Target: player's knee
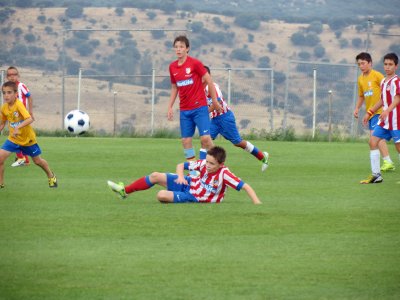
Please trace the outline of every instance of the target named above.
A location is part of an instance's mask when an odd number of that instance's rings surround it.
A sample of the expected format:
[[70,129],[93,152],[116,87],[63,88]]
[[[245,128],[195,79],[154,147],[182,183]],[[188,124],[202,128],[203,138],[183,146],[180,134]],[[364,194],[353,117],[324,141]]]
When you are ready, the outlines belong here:
[[160,178],[162,173],[156,172],[154,172],[150,174],[149,177],[149,178],[152,183],[156,183],[158,182]]
[[168,199],[166,191],[162,190],[157,193],[157,198],[160,202],[164,203],[169,202]]

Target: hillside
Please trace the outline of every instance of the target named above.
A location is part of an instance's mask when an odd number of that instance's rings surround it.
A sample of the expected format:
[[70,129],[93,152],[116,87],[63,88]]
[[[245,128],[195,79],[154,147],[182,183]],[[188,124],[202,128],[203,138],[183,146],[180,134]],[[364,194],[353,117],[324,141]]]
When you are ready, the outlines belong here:
[[[15,13],[1,25],[2,33],[8,33],[2,36],[2,52],[19,50],[23,44],[29,50],[32,46],[45,50],[37,55],[25,55],[24,58],[15,59],[16,55],[0,55],[2,68],[15,64],[22,67],[22,80],[28,84],[36,98],[37,112],[46,111],[46,119],[41,116],[37,118],[37,126],[57,128],[60,123],[60,112],[61,74],[59,65],[63,57],[63,37],[66,42],[67,72],[76,77],[79,66],[84,69],[84,74],[122,75],[141,74],[149,75],[153,65],[158,75],[166,75],[169,62],[175,59],[171,43],[176,34],[187,34],[192,42],[191,55],[196,56],[214,69],[230,67],[241,68],[254,68],[259,67],[263,57],[268,57],[268,65],[278,72],[286,72],[289,59],[300,59],[299,54],[308,52],[310,61],[324,61],[353,63],[355,55],[365,49],[364,42],[367,36],[366,32],[358,33],[354,25],[342,29],[340,38],[326,25],[322,25],[322,32],[317,35],[326,54],[318,58],[314,54],[314,47],[302,46],[294,46],[290,39],[295,32],[305,32],[311,24],[290,24],[275,20],[260,23],[258,30],[250,30],[237,26],[233,17],[204,13],[190,13],[169,15],[157,10],[143,10],[132,8],[125,8],[117,14],[116,8],[106,8],[90,7],[84,9],[82,18],[69,19],[65,17],[65,8],[48,8],[16,9]],[[107,111],[112,109],[109,105],[111,89],[115,91],[115,86],[108,87],[102,81],[85,79],[82,93],[85,104],[92,112],[94,128],[109,130],[112,124],[96,121],[107,115]],[[119,88],[118,99],[121,103],[120,119],[136,128],[142,123],[140,119],[143,115],[136,113],[130,114],[124,105],[131,107],[129,103],[122,103],[131,99],[130,92],[124,95],[121,91],[128,91],[131,87],[125,85]],[[372,35],[370,50],[377,61],[381,58],[395,42],[393,37]],[[68,78],[66,90],[67,99],[66,110],[74,108],[75,102],[68,102],[76,98],[77,82]],[[134,87],[135,106],[149,104],[149,88]],[[76,32],[69,31],[63,36],[63,29],[66,24],[71,29],[95,29],[104,31],[91,31],[82,39],[75,36]],[[164,118],[165,103],[169,88],[161,83],[160,90],[165,89],[165,93],[159,98],[160,112],[158,119]],[[219,33],[225,40],[230,33],[231,40],[210,43],[204,38],[212,33]],[[234,49],[245,49],[251,54],[250,58],[243,60],[232,57]],[[93,48],[93,52],[85,55],[79,54],[76,45],[77,41]],[[146,29],[176,29],[180,31],[165,31],[163,36],[155,36]],[[363,42],[358,48],[351,45],[354,38],[360,38]],[[96,99],[96,103],[84,98],[89,89],[93,92],[87,98]],[[47,69],[48,62],[57,68],[51,72]],[[113,29],[130,29],[124,35]],[[375,24],[372,31],[377,32],[383,27]],[[276,46],[273,51],[268,50],[268,42]],[[188,24],[192,26],[193,32],[184,31]],[[24,59],[30,64],[37,67],[24,67]],[[343,40],[347,40],[348,46],[341,47]],[[27,41],[27,35],[34,37],[34,41]],[[51,88],[53,92],[49,94],[43,87]],[[170,124],[163,123],[159,126],[170,127]],[[267,127],[265,123],[253,127]],[[130,61],[130,56],[136,54],[136,58]],[[106,111],[96,112],[100,107]],[[48,122],[51,114],[54,121]],[[396,32],[396,28],[390,28],[391,32]],[[67,45],[70,40],[73,45]],[[132,23],[133,16],[136,20]],[[276,120],[279,127],[280,121]]]

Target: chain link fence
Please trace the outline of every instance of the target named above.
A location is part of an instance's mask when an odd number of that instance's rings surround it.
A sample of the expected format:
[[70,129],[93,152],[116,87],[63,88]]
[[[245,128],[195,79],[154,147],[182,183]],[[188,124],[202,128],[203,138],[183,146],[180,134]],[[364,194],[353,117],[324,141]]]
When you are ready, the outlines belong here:
[[[356,65],[297,61],[289,60],[287,68],[287,72],[277,80],[273,68],[219,68],[211,69],[213,80],[220,86],[226,100],[235,114],[239,130],[243,133],[266,132],[293,128],[296,134],[316,134],[332,132],[345,136],[359,136],[366,133],[352,114],[357,97],[357,83],[358,69]],[[87,112],[91,119],[91,131],[107,134],[136,133],[152,135],[156,132],[165,130],[179,133],[179,105],[175,102],[174,121],[168,121],[166,115],[170,92],[170,79],[167,73],[152,69],[148,74],[136,75],[114,75],[110,74],[96,75],[85,74],[84,70],[75,76],[50,75],[25,71],[21,71],[21,79],[31,90],[34,101],[35,128],[49,130],[62,129],[64,116],[69,111],[78,108]],[[2,70],[2,80],[6,79],[4,70]]]

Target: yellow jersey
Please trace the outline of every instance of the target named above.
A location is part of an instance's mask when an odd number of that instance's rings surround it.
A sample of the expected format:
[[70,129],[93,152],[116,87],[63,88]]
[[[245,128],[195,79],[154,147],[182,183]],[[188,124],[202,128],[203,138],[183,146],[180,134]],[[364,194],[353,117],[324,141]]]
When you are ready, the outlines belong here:
[[[380,84],[384,76],[379,72],[372,69],[369,74],[365,76],[361,74],[358,79],[358,89],[359,95],[364,97],[366,107],[366,111],[372,108],[380,99],[381,92],[380,88]],[[382,107],[375,112],[375,114],[380,114],[382,111]]]
[[14,128],[20,124],[26,119],[30,117],[29,113],[22,102],[17,99],[11,107],[8,103],[4,103],[1,107],[1,117],[4,122],[8,121],[9,134],[8,139],[12,142],[19,145],[24,146],[30,146],[37,143],[36,134],[30,124],[20,129],[19,130],[19,134],[15,137],[13,136]]

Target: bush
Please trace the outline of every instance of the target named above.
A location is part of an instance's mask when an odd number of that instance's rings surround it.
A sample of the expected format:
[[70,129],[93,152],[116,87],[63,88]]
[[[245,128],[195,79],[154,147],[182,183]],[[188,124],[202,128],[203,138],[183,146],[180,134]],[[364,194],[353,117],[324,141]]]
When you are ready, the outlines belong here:
[[68,18],[81,18],[83,15],[83,7],[79,5],[73,4],[66,9],[65,14]]
[[241,27],[246,28],[252,30],[256,30],[258,29],[260,25],[260,22],[259,17],[253,14],[240,14],[238,15],[237,15],[234,21],[235,24]]
[[246,48],[241,48],[243,49],[234,49],[231,53],[230,57],[231,59],[235,59],[243,61],[251,61],[252,55],[250,50]]
[[26,42],[31,43],[35,42],[36,41],[36,37],[31,33],[29,33],[25,35],[24,38]]
[[315,47],[314,50],[314,55],[319,58],[323,57],[325,54],[325,48],[323,46],[319,45]]
[[275,44],[271,42],[270,41],[267,45],[267,49],[268,48],[270,52],[274,52],[275,51],[277,47],[276,44]]
[[362,44],[362,39],[360,38],[353,38],[352,41],[352,46],[357,48],[361,46]]

